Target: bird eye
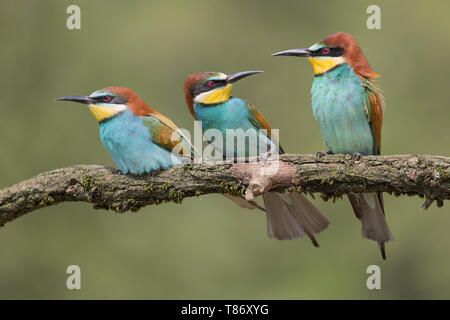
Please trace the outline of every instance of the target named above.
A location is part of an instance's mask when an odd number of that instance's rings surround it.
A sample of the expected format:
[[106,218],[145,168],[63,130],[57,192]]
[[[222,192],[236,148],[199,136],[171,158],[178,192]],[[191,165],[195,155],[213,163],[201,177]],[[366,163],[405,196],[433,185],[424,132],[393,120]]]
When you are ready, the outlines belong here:
[[328,48],[324,48],[322,51],[323,54],[327,54],[330,53],[330,49]]
[[110,101],[111,97],[112,96],[104,96],[103,99],[103,101],[108,102]]
[[212,81],[208,81],[207,85],[210,87],[211,87],[215,86],[215,82],[211,80]]

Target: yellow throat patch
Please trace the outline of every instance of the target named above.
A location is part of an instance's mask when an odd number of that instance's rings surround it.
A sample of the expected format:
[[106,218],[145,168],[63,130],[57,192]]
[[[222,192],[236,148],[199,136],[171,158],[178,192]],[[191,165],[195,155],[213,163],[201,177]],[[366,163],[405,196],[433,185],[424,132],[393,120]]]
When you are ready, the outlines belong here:
[[219,88],[206,92],[202,93],[195,97],[195,102],[197,103],[208,104],[215,104],[224,102],[229,100],[232,87],[232,84],[227,84],[225,87]]
[[125,105],[107,105],[109,106],[101,105],[89,105],[89,108],[91,112],[97,120],[99,122],[100,122],[108,118],[110,118],[116,115],[127,108]]
[[331,57],[321,58],[309,57],[309,60],[313,67],[314,71],[316,75],[322,74],[333,68],[338,65],[345,63],[345,59],[342,57]]

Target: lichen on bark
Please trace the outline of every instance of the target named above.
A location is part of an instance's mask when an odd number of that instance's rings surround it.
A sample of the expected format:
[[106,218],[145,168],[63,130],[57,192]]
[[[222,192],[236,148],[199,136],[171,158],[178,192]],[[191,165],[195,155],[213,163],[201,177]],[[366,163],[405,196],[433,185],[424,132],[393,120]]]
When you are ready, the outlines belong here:
[[[266,162],[229,164],[223,163],[207,163],[178,166],[157,174],[137,176],[120,174],[116,169],[95,165],[78,165],[46,172],[7,188],[0,190],[0,225],[13,220],[30,211],[68,201],[80,201],[92,203],[94,208],[112,210],[118,213],[129,211],[136,211],[145,206],[169,202],[181,203],[185,197],[191,197],[214,193],[224,193],[236,196],[246,196],[249,200],[269,190],[288,191],[299,191],[310,194],[319,193],[323,199],[340,197],[351,192],[385,192],[397,195],[414,195],[427,198],[428,205],[435,200],[438,206],[442,206],[444,200],[450,199],[450,158],[439,156],[415,155],[369,156],[354,161],[349,155],[332,155],[319,158],[312,155],[297,155],[287,154],[274,161],[270,159]],[[264,166],[272,165],[277,161],[278,169],[274,175],[262,176],[260,172]]]

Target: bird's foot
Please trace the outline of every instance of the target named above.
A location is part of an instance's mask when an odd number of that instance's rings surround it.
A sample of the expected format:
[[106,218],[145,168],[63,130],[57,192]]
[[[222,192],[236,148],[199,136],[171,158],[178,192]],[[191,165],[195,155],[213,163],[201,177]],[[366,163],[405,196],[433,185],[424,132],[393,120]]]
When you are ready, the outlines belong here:
[[259,157],[262,163],[263,162],[265,164],[271,156],[275,156],[275,157],[279,156],[279,146],[273,145],[275,144],[270,144],[268,149],[266,149],[267,151],[260,154]]
[[260,159],[263,164],[267,163],[268,158],[272,155],[272,152],[270,151],[266,152],[265,152],[260,155]]
[[318,152],[317,150],[316,157],[321,158],[327,155],[329,155],[334,154],[330,151],[325,152],[320,150]]
[[159,174],[162,170],[160,169],[155,169],[157,170],[153,170],[148,173],[148,182],[150,182],[151,178],[152,178]]
[[223,155],[222,159],[224,160],[220,160],[218,159],[217,161],[213,161],[215,162],[221,164],[219,163],[232,164],[237,163],[238,159],[237,161],[238,158],[231,156],[229,156]]
[[359,161],[364,154],[362,153],[355,152],[355,154],[354,152],[351,156],[351,159],[355,161]]

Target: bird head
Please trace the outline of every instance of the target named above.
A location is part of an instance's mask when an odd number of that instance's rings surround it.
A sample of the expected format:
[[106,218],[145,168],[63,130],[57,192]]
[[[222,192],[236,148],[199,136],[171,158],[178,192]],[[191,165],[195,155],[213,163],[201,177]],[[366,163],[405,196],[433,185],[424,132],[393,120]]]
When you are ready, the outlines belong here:
[[203,72],[190,75],[185,81],[184,90],[186,102],[191,113],[195,119],[195,114],[193,108],[194,103],[196,104],[211,105],[219,104],[229,100],[233,83],[248,76],[262,72],[264,71],[245,71],[227,75],[228,74],[217,72]]
[[128,88],[122,87],[108,87],[94,91],[90,96],[69,96],[56,99],[58,101],[69,101],[81,103],[87,105],[98,122],[101,122],[114,117],[126,110],[129,110],[139,116],[149,114],[152,109],[142,101],[134,91]]
[[361,49],[353,36],[347,33],[338,32],[313,45],[308,48],[292,49],[283,51],[273,54],[273,56],[288,56],[307,57],[312,65],[314,70],[315,75],[320,75],[325,73],[344,63],[348,63],[356,74],[361,78],[375,78],[379,76],[371,68]]

